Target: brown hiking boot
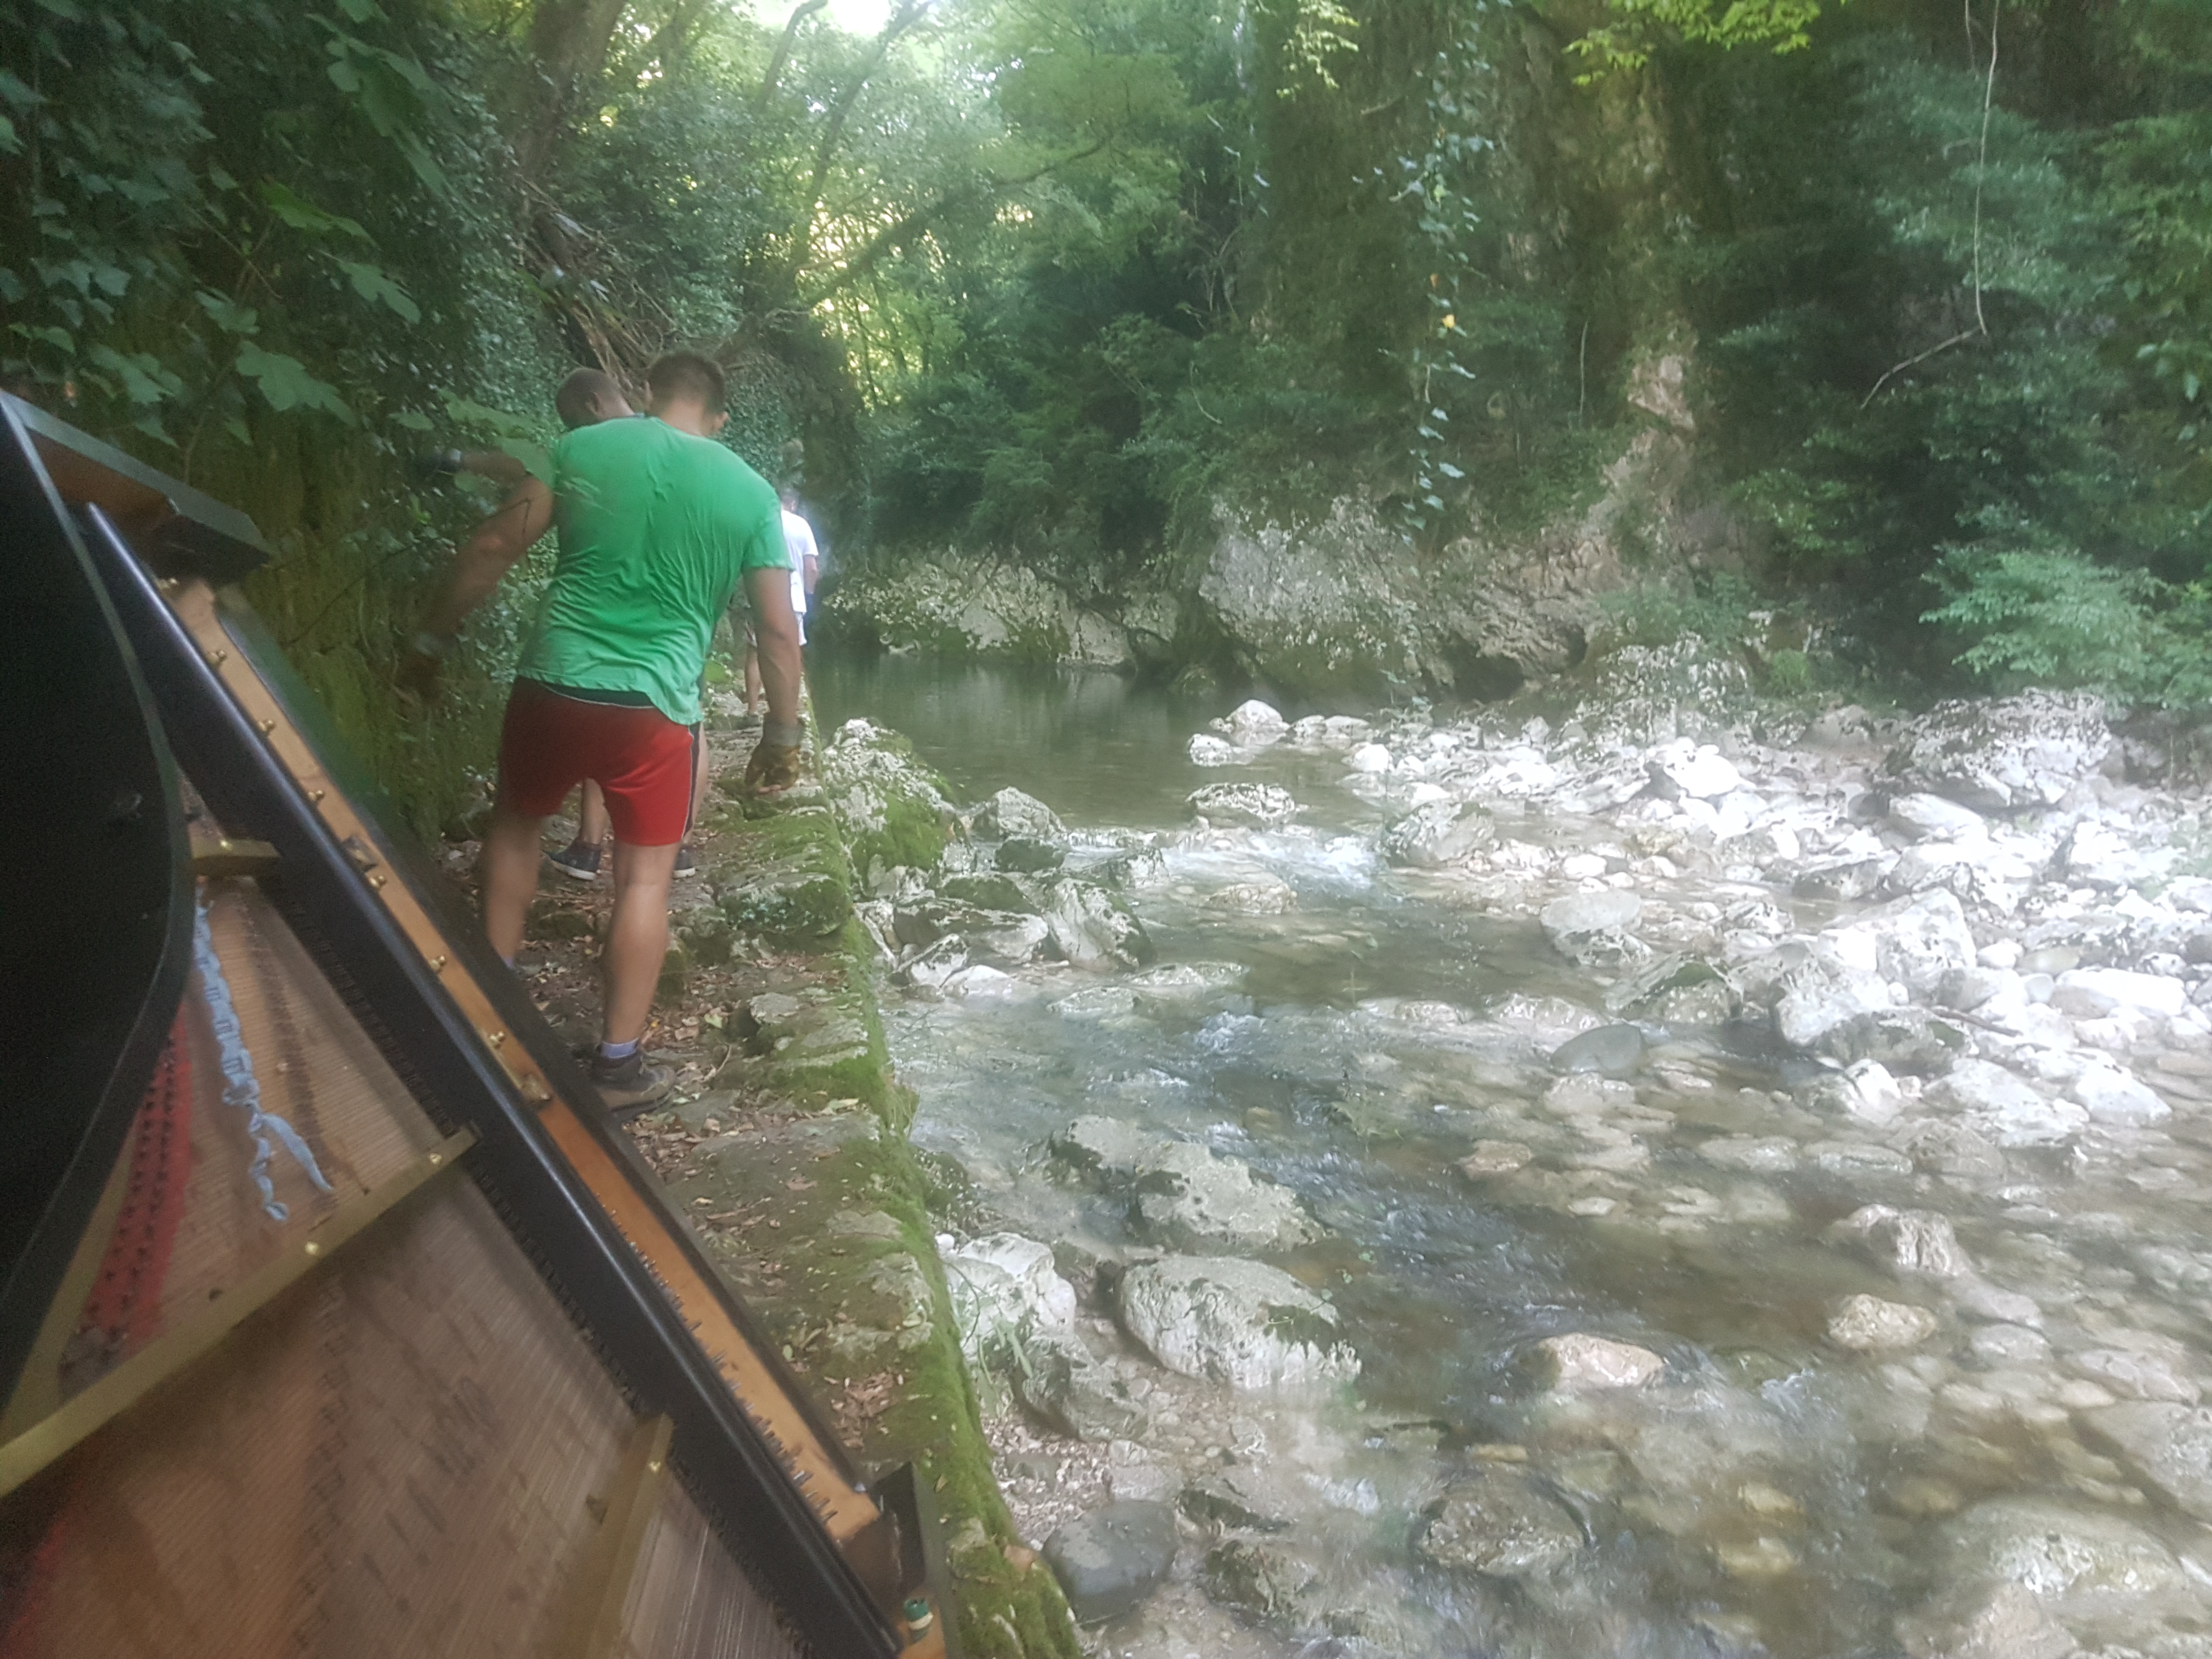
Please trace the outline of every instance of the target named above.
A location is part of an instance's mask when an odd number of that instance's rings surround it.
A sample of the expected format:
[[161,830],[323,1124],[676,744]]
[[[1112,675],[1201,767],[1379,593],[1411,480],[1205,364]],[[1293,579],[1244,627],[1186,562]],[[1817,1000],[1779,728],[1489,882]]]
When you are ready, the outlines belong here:
[[763,740],[755,745],[744,776],[743,787],[746,793],[759,795],[779,793],[790,788],[800,780],[801,746],[771,744]]
[[647,1109],[665,1098],[672,1085],[672,1073],[665,1068],[646,1066],[641,1049],[617,1061],[594,1054],[590,1061],[590,1075],[609,1111],[618,1119]]

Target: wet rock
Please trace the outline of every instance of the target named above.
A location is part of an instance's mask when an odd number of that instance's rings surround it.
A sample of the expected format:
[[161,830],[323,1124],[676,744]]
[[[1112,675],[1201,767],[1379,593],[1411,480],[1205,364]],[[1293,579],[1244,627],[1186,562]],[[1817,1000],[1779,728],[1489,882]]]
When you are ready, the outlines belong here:
[[984,1236],[953,1248],[940,1241],[939,1254],[963,1347],[972,1363],[988,1364],[1005,1364],[1022,1346],[1037,1341],[1042,1334],[1073,1334],[1077,1306],[1073,1289],[1058,1274],[1049,1247],[1012,1233]]
[[1212,1526],[1245,1532],[1274,1534],[1288,1530],[1292,1523],[1275,1512],[1274,1507],[1255,1493],[1250,1482],[1234,1470],[1223,1474],[1203,1477],[1185,1486],[1177,1504],[1186,1516],[1202,1526]]
[[1280,1270],[1239,1259],[1173,1256],[1133,1267],[1123,1275],[1117,1291],[1123,1327],[1163,1365],[1182,1375],[1246,1389],[1355,1377],[1360,1367],[1357,1353],[1341,1339],[1336,1310]]
[[1206,1147],[1189,1142],[1160,1139],[1139,1154],[1132,1170],[1138,1192],[1134,1219],[1139,1233],[1155,1243],[1182,1250],[1286,1250],[1314,1239],[1319,1232],[1291,1192],[1253,1173],[1243,1163],[1218,1157]]
[[1837,1224],[1837,1233],[1857,1240],[1874,1258],[1901,1272],[1918,1273],[1938,1278],[1956,1278],[1972,1273],[1974,1265],[1957,1240],[1950,1219],[1933,1211],[1899,1211],[1883,1205],[1868,1205]]
[[2171,1363],[2157,1355],[2119,1348],[2100,1348],[2069,1353],[2064,1363],[2074,1374],[2096,1382],[2124,1399],[2193,1406],[2200,1399],[2201,1390],[2196,1382],[2179,1373]]
[[2108,1125],[2142,1126],[2162,1121],[2172,1116],[2172,1109],[2161,1096],[2127,1072],[2106,1064],[2086,1064],[2069,1085],[2069,1092],[2094,1121]]
[[1365,743],[1353,747],[1348,754],[1346,764],[1354,775],[1375,775],[1388,772],[1392,763],[1392,757],[1389,749],[1381,744]]
[[1037,959],[1052,937],[1050,926],[1042,916],[1002,912],[979,912],[971,919],[963,934],[973,957],[1006,966],[1020,966]]
[[1148,934],[1133,914],[1099,885],[1066,877],[1054,884],[1044,899],[1043,917],[1057,950],[1073,965],[1094,969],[1136,968],[1150,962],[1157,953]]
[[1386,829],[1378,845],[1384,858],[1393,864],[1419,868],[1437,868],[1456,862],[1490,845],[1496,838],[1495,823],[1488,811],[1478,805],[1440,799],[1419,807]]
[[1861,1060],[1821,1080],[1813,1090],[1813,1104],[1838,1112],[1856,1121],[1876,1127],[1893,1121],[1904,1109],[1905,1097],[1894,1076],[1879,1061]]
[[1204,786],[1187,798],[1189,812],[1212,823],[1237,824],[1258,829],[1272,829],[1289,822],[1299,810],[1295,798],[1279,786],[1252,783],[1225,783]]
[[1719,993],[1720,1018],[1725,1018],[1735,1003],[1735,995],[1715,967],[1701,957],[1685,952],[1674,952],[1660,957],[1625,975],[1605,993],[1608,1012],[1665,1019],[1692,1001],[1690,994],[1710,989]]
[[2146,1530],[2120,1518],[2046,1498],[2005,1498],[1986,1500],[1944,1526],[1942,1544],[1946,1575],[1967,1582],[1989,1581],[2018,1585],[2052,1613],[2071,1617],[2127,1610],[2129,1602],[2179,1587],[2184,1581],[2183,1570],[2166,1546]]
[[1134,1125],[1104,1115],[1088,1115],[1076,1118],[1050,1139],[1049,1147],[1054,1157],[1075,1170],[1107,1185],[1133,1176],[1137,1161],[1158,1137]]
[[1941,1076],[1951,1069],[1967,1044],[1965,1032],[1917,1007],[1893,1007],[1888,1010],[1863,1013],[1831,1029],[1816,1044],[1819,1052],[1850,1065],[1871,1060],[1893,1073],[1927,1077]]
[[1838,1346],[1860,1352],[1885,1352],[1911,1347],[1934,1335],[1940,1324],[1935,1315],[1922,1308],[1889,1302],[1863,1293],[1844,1297],[1830,1320],[1826,1333],[1829,1340]]
[[2187,1003],[2187,985],[2179,979],[2108,968],[2076,968],[2060,973],[2049,999],[2052,1006],[2076,1019],[2101,1018],[2124,1008],[2166,1018],[2179,1014]]
[[825,874],[793,873],[723,889],[719,895],[720,906],[734,930],[777,939],[816,940],[836,933],[852,914],[851,895],[844,880]]
[[940,879],[938,890],[943,899],[986,911],[1034,914],[1036,907],[1030,889],[1008,874],[960,874]]
[[1553,1052],[1549,1061],[1555,1068],[1568,1073],[1592,1072],[1615,1078],[1626,1077],[1641,1064],[1645,1047],[1643,1033],[1632,1024],[1619,1023],[1594,1028],[1574,1037]]
[[1494,1139],[1478,1140],[1471,1155],[1460,1161],[1459,1168],[1472,1179],[1481,1179],[1516,1170],[1527,1165],[1534,1158],[1533,1150],[1524,1143]]
[[1585,1545],[1583,1531],[1571,1513],[1540,1489],[1525,1469],[1485,1465],[1454,1480],[1444,1495],[1425,1512],[1415,1541],[1416,1551],[1432,1564],[1510,1581],[1547,1576],[1575,1560]]
[[1046,1540],[1042,1555],[1057,1579],[1079,1623],[1097,1624],[1127,1613],[1143,1603],[1165,1577],[1176,1554],[1177,1538],[1173,1512],[1165,1504],[1118,1501],[1065,1522]]
[[1200,1581],[1212,1600],[1262,1622],[1294,1629],[1304,1628],[1312,1619],[1311,1594],[1316,1577],[1313,1571],[1285,1551],[1273,1546],[1233,1538],[1210,1549],[1200,1568]]
[[2112,745],[2101,700],[2089,694],[2037,691],[2003,700],[1945,702],[1909,726],[1887,762],[1887,770],[1899,782],[1988,812],[2056,805],[2073,787],[2097,771]]
[[1814,1049],[1851,1022],[1863,1015],[1890,1011],[1892,1005],[1887,982],[1871,969],[1856,968],[1831,956],[1814,955],[1788,975],[1783,994],[1775,1005],[1776,1029],[1784,1041],[1799,1048]]
[[1795,897],[1847,902],[1864,898],[1877,890],[1894,863],[1893,857],[1879,856],[1832,860],[1801,872],[1791,884]]
[[1733,1135],[1710,1138],[1698,1146],[1698,1156],[1719,1166],[1758,1173],[1784,1173],[1796,1169],[1799,1161],[1799,1144],[1786,1137],[1759,1137]]
[[2175,1402],[2131,1401],[2082,1413],[2077,1419],[2091,1435],[2111,1446],[2124,1462],[2167,1501],[2201,1520],[2212,1521],[2212,1410]]
[[946,936],[910,952],[900,960],[896,976],[900,981],[921,989],[940,990],[951,977],[969,965],[969,954],[963,941],[956,936]]
[[1741,774],[1712,745],[1695,746],[1685,739],[1660,745],[1646,760],[1654,793],[1665,799],[1708,799],[1724,796],[1743,787]]
[[1190,738],[1188,753],[1192,763],[1200,766],[1212,767],[1232,764],[1243,757],[1237,749],[1224,738],[1206,733],[1199,733]]
[[1545,906],[1540,915],[1540,925],[1554,947],[1574,961],[1589,961],[1607,951],[1611,939],[1633,926],[1641,915],[1642,902],[1633,892],[1609,889],[1568,895]]
[[1066,837],[1065,825],[1044,803],[1010,786],[995,793],[975,814],[975,824],[977,833],[988,838],[1000,839],[1017,836],[1057,840]]
[[1534,1361],[1540,1380],[1553,1392],[1577,1394],[1604,1389],[1645,1387],[1663,1374],[1667,1364],[1657,1353],[1637,1346],[1586,1333],[1574,1333],[1547,1339],[1535,1346]]
[[1967,1351],[1976,1363],[1987,1369],[2028,1368],[2036,1370],[2048,1365],[2051,1351],[2049,1342],[2040,1333],[2022,1325],[2000,1323],[1977,1328],[1968,1337]]
[[2016,1583],[1978,1582],[1947,1587],[1929,1603],[1898,1622],[1899,1639],[1910,1659],[2066,1659],[2080,1651],[2070,1633],[2052,1618],[2031,1592]]
[[1024,1407],[1049,1426],[1073,1437],[1093,1443],[1138,1438],[1146,1431],[1149,1417],[1142,1404],[1130,1395],[1126,1382],[1111,1369],[1095,1361],[1077,1339],[1068,1336],[1033,1341],[1022,1349],[1011,1369],[1014,1394]]
[[1290,728],[1283,715],[1271,705],[1256,698],[1242,704],[1228,716],[1228,725],[1231,734],[1239,744],[1254,746],[1274,743],[1286,735]]
[[1270,878],[1253,882],[1229,884],[1215,890],[1206,900],[1208,908],[1245,915],[1262,915],[1285,914],[1299,908],[1297,890],[1283,880]]
[[998,871],[1020,874],[1041,874],[1057,871],[1066,863],[1065,849],[1052,842],[1033,836],[1016,835],[1006,837],[997,848],[993,860]]
[[1929,1100],[1967,1114],[1975,1126],[1999,1146],[2013,1147],[2057,1144],[2076,1132],[2088,1121],[2087,1112],[2078,1105],[2054,1098],[2001,1067],[1986,1061],[1969,1058],[1957,1061],[1948,1073],[1929,1087]]
[[1936,794],[1910,792],[1893,798],[1889,805],[1889,819],[1917,840],[1951,843],[1972,843],[1988,840],[1988,823],[1973,809]]
[[1975,967],[1977,947],[1958,898],[1948,891],[1935,891],[1865,911],[1825,931],[1820,941],[1838,960],[1923,996],[1932,994],[1948,973]]
[[1544,1109],[1555,1115],[1571,1118],[1595,1118],[1634,1108],[1637,1099],[1635,1088],[1625,1082],[1586,1073],[1573,1073],[1551,1084],[1541,1098]]

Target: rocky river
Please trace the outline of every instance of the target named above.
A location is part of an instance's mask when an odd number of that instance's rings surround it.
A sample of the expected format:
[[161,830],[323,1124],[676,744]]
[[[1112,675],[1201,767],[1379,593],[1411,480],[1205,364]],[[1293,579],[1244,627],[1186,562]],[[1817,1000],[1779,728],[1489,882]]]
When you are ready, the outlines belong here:
[[[1121,1656],[1893,1656],[1924,1659],[2212,1657],[2212,852],[2196,789],[2159,778],[2163,757],[2116,738],[2093,699],[2040,694],[1885,720],[1856,708],[1758,710],[1731,670],[1681,653],[1628,650],[1580,698],[1445,717],[1419,705],[1358,717],[1146,702],[1106,677],[1036,686],[900,662],[817,676],[828,725],[865,708],[940,775],[964,831],[936,868],[872,866],[862,915],[897,984],[889,1036],[941,1178],[939,1243],[1016,1519],[1068,1589],[1097,1653]],[[865,720],[834,731],[823,764],[841,812],[862,814],[909,761]]]

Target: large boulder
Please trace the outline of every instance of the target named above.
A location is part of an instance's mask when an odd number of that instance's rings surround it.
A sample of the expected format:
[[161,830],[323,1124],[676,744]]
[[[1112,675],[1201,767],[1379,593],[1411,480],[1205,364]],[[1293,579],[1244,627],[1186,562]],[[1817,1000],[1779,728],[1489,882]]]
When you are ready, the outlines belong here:
[[985,1236],[939,1252],[963,1349],[973,1364],[997,1364],[1043,1337],[1068,1337],[1073,1334],[1077,1304],[1074,1289],[1058,1273],[1050,1247],[1009,1232]]
[[1044,899],[1042,915],[1059,954],[1078,967],[1102,969],[1133,969],[1150,962],[1157,953],[1148,934],[1134,915],[1102,886],[1073,878],[1064,878],[1053,884]]
[[2101,699],[2089,694],[2035,690],[2002,700],[1944,702],[1910,725],[1887,762],[1888,773],[1905,789],[1924,790],[1984,811],[2010,811],[2057,805],[2076,784],[2096,772],[2112,746]]
[[1048,805],[1017,788],[1007,787],[997,791],[975,814],[974,823],[978,834],[993,838],[1023,836],[1041,839],[1059,839],[1066,836],[1065,826]]
[[1063,1523],[1046,1541],[1042,1555],[1058,1580],[1079,1624],[1095,1625],[1133,1611],[1159,1586],[1172,1564],[1178,1543],[1174,1514],[1168,1505],[1158,1502],[1126,1501],[1111,1503]]
[[1776,1030],[1786,1042],[1802,1049],[1814,1049],[1859,1017],[1888,1011],[1892,1006],[1887,982],[1872,969],[1854,967],[1829,953],[1812,956],[1786,977],[1784,991],[1775,1005]]
[[1341,1339],[1337,1313],[1329,1304],[1281,1271],[1259,1263],[1232,1258],[1172,1256],[1130,1268],[1121,1279],[1118,1299],[1122,1325],[1159,1363],[1179,1374],[1245,1389],[1352,1378],[1360,1370],[1357,1352]]
[[1916,994],[1932,995],[1947,975],[1975,966],[1978,949],[1959,900],[1949,891],[1936,890],[1862,912],[1824,931],[1821,941],[1832,954],[1850,966],[1877,974],[1884,981],[1902,982]]
[[1160,1139],[1136,1158],[1133,1171],[1138,1192],[1134,1218],[1139,1233],[1168,1248],[1188,1250],[1285,1250],[1312,1240],[1319,1232],[1291,1191],[1254,1174],[1243,1163],[1218,1157],[1200,1144]]

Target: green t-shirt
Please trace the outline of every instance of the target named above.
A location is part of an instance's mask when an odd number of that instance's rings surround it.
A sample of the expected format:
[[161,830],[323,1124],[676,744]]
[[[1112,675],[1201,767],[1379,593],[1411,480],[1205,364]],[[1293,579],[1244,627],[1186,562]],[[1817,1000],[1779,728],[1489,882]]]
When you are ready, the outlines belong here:
[[732,452],[713,441],[682,433],[655,418],[611,420],[568,433],[551,450],[559,550],[555,572],[522,652],[518,672],[558,688],[640,695],[678,724],[694,725],[699,719],[698,688],[716,623],[732,600],[745,570],[790,567],[777,498],[772,487]]

